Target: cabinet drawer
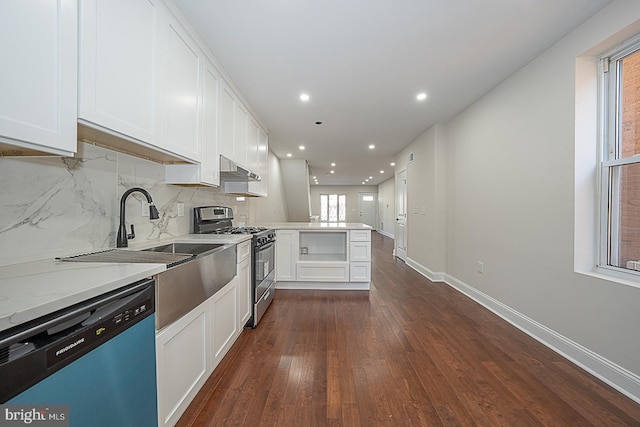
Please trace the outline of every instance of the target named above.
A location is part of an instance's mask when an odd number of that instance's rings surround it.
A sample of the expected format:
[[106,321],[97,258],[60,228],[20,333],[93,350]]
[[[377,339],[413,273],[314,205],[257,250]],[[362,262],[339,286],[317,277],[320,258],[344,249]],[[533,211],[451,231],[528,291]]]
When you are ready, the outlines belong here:
[[243,261],[248,258],[250,258],[251,252],[251,240],[247,240],[247,241],[237,244],[237,264],[239,264]]
[[350,265],[350,282],[370,282],[370,262],[351,262]]
[[350,241],[370,241],[371,239],[370,240],[371,231],[369,230],[351,230],[350,233]]
[[345,262],[337,262],[333,263],[327,262],[297,262],[297,281],[315,281],[338,282],[344,282],[349,281],[349,263]]
[[370,261],[371,246],[371,242],[350,242],[350,261],[357,261],[366,262]]

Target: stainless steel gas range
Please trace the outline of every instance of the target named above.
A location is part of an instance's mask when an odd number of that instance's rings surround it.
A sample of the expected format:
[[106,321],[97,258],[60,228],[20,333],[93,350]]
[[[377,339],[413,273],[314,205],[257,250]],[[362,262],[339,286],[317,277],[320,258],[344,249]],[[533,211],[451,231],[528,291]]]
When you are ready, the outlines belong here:
[[275,243],[276,235],[275,230],[262,227],[234,227],[232,223],[233,216],[232,208],[220,206],[203,206],[194,208],[194,233],[199,234],[252,234],[251,242],[252,256],[251,260],[252,268],[252,278],[251,289],[253,305],[253,313],[246,326],[255,328],[274,298],[275,290]]

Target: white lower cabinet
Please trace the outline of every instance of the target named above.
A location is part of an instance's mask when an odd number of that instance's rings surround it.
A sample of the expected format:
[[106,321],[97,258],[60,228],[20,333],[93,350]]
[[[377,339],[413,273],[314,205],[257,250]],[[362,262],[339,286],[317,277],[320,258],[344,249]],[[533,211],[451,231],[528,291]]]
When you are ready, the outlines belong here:
[[251,269],[250,258],[245,259],[237,265],[237,276],[235,280],[237,280],[238,304],[238,320],[239,318],[238,331],[240,332],[249,320],[252,314],[251,276]]
[[206,301],[180,319],[156,333],[156,358],[159,422],[159,426],[174,426],[202,386],[210,374],[208,367],[209,338],[207,333],[210,314],[210,301]]
[[276,230],[276,281],[296,281],[296,265],[298,258],[298,250],[299,246],[298,239],[298,230]]
[[237,244],[237,274],[231,281],[207,300],[180,319],[156,332],[156,352],[159,426],[163,427],[175,425],[208,378],[235,342],[252,313],[250,285],[251,265],[251,240]]
[[237,337],[238,328],[237,313],[237,275],[229,284],[215,294],[211,299],[211,304],[212,314],[210,322],[211,348],[211,362],[212,370],[217,366],[234,342]]
[[323,229],[319,227],[315,229],[293,230],[282,229],[277,231],[276,246],[276,279],[278,283],[277,287],[293,289],[301,288],[330,289],[367,289],[371,280],[371,230],[367,229],[343,230]]

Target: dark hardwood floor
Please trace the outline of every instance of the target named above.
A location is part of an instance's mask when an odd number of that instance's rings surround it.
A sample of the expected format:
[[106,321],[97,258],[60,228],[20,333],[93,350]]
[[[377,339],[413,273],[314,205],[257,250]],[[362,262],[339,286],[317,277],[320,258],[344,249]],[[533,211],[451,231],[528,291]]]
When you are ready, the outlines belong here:
[[257,329],[245,331],[208,381],[179,422],[177,426],[379,426],[612,426],[617,425],[640,426],[640,406],[445,284],[433,283],[392,257],[393,241],[374,232],[372,238],[372,291],[277,291],[275,300]]

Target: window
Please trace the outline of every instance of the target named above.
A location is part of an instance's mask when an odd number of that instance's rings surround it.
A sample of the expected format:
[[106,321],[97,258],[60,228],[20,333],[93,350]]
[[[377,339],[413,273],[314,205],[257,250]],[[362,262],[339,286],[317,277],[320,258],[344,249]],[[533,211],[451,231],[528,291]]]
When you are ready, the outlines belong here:
[[640,274],[640,42],[636,42],[602,60],[602,96],[604,107],[603,113],[602,164],[600,173],[601,187],[601,208],[600,267],[615,270]]
[[346,222],[346,195],[330,194],[320,194],[320,207],[321,211],[320,220],[323,222]]

